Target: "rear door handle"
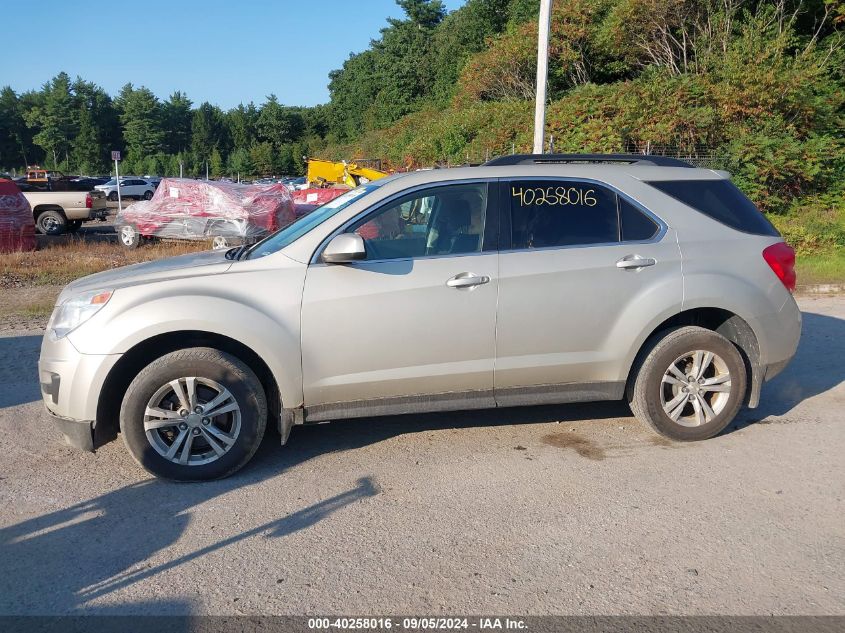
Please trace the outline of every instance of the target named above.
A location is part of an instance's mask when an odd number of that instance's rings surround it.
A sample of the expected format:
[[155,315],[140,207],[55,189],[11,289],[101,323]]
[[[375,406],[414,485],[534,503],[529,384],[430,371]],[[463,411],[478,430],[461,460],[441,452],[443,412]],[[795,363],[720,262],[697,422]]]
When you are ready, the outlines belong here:
[[645,267],[656,265],[656,260],[651,258],[644,258],[638,255],[629,255],[616,262],[616,267],[622,269],[639,269]]
[[473,287],[489,283],[490,279],[488,276],[479,276],[469,272],[462,272],[447,280],[446,285],[452,288],[473,288]]

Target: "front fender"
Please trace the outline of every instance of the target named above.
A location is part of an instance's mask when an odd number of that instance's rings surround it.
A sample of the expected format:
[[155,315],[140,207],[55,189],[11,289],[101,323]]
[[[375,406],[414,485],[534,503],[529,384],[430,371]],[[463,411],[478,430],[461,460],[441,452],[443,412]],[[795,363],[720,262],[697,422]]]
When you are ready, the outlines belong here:
[[182,331],[202,331],[229,337],[252,349],[267,365],[275,379],[286,407],[299,407],[303,402],[300,339],[300,318],[303,275],[284,275],[277,270],[274,275],[251,274],[248,284],[237,284],[227,275],[187,280],[175,280],[118,289],[104,309],[68,336],[74,346],[84,354],[122,354],[155,336]]

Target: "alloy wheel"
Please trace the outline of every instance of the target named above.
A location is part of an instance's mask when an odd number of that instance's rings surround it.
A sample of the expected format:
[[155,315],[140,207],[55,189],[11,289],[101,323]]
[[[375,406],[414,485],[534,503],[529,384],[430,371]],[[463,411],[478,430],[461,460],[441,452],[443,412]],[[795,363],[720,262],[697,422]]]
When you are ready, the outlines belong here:
[[241,429],[241,409],[233,394],[223,386],[212,380],[200,377],[185,377],[173,380],[160,387],[149,400],[144,417],[144,431],[151,446],[163,457],[176,464],[192,466],[205,464],[215,461],[227,453],[237,440]]
[[673,421],[683,426],[692,427],[704,425],[716,418],[727,406],[731,392],[731,375],[727,365],[721,357],[711,352],[703,350],[697,350],[681,355],[673,361],[663,375],[661,386],[661,404],[666,415]]

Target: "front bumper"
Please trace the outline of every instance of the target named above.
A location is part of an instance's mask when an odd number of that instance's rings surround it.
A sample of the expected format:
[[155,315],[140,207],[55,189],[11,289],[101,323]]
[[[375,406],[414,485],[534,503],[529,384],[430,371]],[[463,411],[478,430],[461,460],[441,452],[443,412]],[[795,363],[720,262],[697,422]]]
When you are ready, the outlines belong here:
[[94,421],[83,421],[64,418],[57,416],[48,410],[52,418],[55,425],[63,435],[66,443],[73,447],[84,451],[93,452],[98,445],[95,442]]
[[90,452],[111,438],[112,433],[104,433],[106,424],[100,424],[103,428],[98,429],[97,410],[103,385],[109,373],[122,355],[93,355],[80,353],[66,337],[57,341],[50,340],[49,333],[44,336],[38,367],[43,403],[70,445]]

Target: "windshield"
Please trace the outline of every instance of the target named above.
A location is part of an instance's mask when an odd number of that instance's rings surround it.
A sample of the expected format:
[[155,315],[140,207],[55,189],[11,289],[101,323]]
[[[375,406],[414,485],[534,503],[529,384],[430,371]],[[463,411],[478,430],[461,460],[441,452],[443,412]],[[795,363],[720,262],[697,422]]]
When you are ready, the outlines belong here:
[[269,236],[251,248],[245,256],[246,259],[259,258],[272,254],[288,246],[298,239],[338,213],[363,196],[382,186],[378,181],[360,186],[319,207],[315,210]]
[[104,186],[114,186],[118,183],[117,182],[115,179],[111,179],[105,183],[104,182]]

